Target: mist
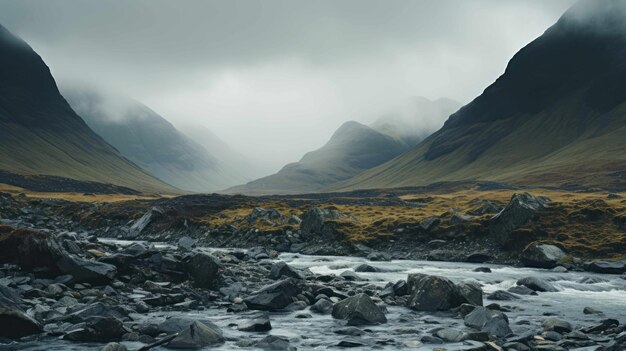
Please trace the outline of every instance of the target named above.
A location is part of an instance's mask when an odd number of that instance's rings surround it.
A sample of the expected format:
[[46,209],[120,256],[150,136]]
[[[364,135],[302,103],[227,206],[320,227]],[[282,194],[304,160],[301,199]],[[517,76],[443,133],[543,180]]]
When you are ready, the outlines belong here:
[[[0,5],[0,23],[28,42],[45,60],[58,80],[83,81],[119,96],[127,96],[146,105],[177,126],[193,124],[205,127],[249,158],[262,161],[275,170],[324,144],[336,129],[348,119],[369,123],[395,110],[411,97],[422,96],[429,99],[450,98],[464,104],[470,101],[501,74],[511,56],[553,24],[574,0],[538,1],[516,0],[434,1],[186,1],[182,7],[180,2],[160,0],[90,2],[67,0],[37,1],[2,1]],[[428,121],[425,125],[431,131],[444,121]]]

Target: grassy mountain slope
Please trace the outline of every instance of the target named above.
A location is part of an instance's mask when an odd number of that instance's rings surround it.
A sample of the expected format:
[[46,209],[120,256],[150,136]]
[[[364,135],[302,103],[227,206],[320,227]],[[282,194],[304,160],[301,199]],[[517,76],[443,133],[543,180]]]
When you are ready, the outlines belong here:
[[306,154],[299,162],[288,164],[277,173],[227,190],[232,193],[267,194],[277,194],[300,193],[316,191],[322,187],[349,178],[362,171],[380,164],[398,155],[406,149],[406,145],[400,141],[396,139],[357,122],[346,122],[335,132],[331,138],[322,148]]
[[96,133],[116,148],[126,157],[155,176],[181,189],[196,192],[213,192],[242,182],[246,179],[228,170],[222,162],[211,154],[218,150],[208,150],[179,131],[169,122],[148,107],[136,101],[122,97],[103,93],[92,88],[76,85],[62,89],[63,94],[74,109]]
[[483,94],[451,116],[442,128],[404,155],[341,183],[330,186],[325,190],[338,190],[419,185],[445,180],[481,179],[523,184],[547,185],[580,184],[612,188],[625,186],[626,154],[626,66],[626,32],[624,6],[612,6],[618,2],[608,1],[590,8],[584,2],[572,8],[551,28],[516,54],[510,61],[504,74],[485,90]]
[[22,174],[42,174],[119,185],[143,191],[162,192],[178,191],[176,189],[153,177],[126,159],[116,150],[94,133],[70,107],[60,94],[48,68],[39,56],[25,43],[0,26],[0,170]]

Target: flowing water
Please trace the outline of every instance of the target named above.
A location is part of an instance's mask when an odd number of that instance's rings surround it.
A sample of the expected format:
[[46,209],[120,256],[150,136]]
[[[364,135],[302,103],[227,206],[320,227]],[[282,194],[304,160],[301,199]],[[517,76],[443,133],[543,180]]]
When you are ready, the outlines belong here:
[[[405,278],[411,273],[422,273],[447,277],[453,281],[473,280],[481,284],[485,295],[497,290],[504,290],[515,285],[518,279],[529,276],[534,276],[547,280],[560,291],[540,293],[536,296],[522,296],[520,300],[506,301],[494,301],[484,300],[486,304],[496,302],[512,311],[507,312],[512,330],[517,334],[540,330],[541,321],[551,315],[567,320],[574,326],[588,326],[607,318],[616,318],[622,323],[626,323],[626,281],[618,276],[579,272],[557,273],[545,270],[485,264],[400,260],[388,262],[372,262],[358,257],[312,256],[286,253],[278,257],[295,268],[307,269],[320,274],[339,274],[366,262],[384,272],[357,274],[370,280],[361,284],[376,284],[383,286],[389,281],[394,282]],[[301,350],[317,350],[340,349],[337,345],[342,339],[357,340],[367,345],[356,349],[369,350],[373,349],[392,350],[408,348],[416,350],[431,350],[436,347],[443,347],[449,350],[461,350],[471,348],[470,344],[456,343],[440,345],[420,344],[420,337],[437,327],[451,327],[463,330],[468,330],[463,324],[463,320],[448,313],[429,313],[412,311],[402,306],[389,306],[387,313],[388,323],[380,326],[362,327],[366,331],[362,336],[348,337],[334,333],[333,329],[341,327],[342,323],[333,319],[330,315],[311,314],[313,318],[299,319],[294,315],[305,311],[282,313],[271,313],[270,317],[273,328],[269,334],[287,337],[292,345]],[[210,349],[221,350],[238,349],[237,340],[262,339],[269,333],[242,333],[235,328],[237,323],[258,313],[253,311],[235,314],[216,308],[193,312],[160,312],[140,317],[155,323],[169,316],[182,316],[209,320],[221,327],[228,341],[224,345]],[[72,350],[97,349],[103,345],[69,343],[54,339],[41,346],[41,342],[19,348],[29,350]],[[603,311],[603,315],[583,315],[583,308],[588,306]],[[477,266],[489,267],[493,273],[473,272]],[[140,343],[125,343],[130,349],[139,348]]]

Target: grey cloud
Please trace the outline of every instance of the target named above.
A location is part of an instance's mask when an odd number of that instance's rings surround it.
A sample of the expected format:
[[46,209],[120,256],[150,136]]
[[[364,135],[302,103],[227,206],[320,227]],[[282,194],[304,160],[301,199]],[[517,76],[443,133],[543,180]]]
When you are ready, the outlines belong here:
[[545,30],[572,4],[574,0],[410,0],[337,0],[295,1],[290,0],[242,1],[107,0],[93,1],[67,0],[0,0],[0,23],[29,42],[44,58],[58,79],[84,80],[130,96],[146,104],[174,123],[199,123],[213,130],[227,141],[253,157],[266,159],[278,168],[284,163],[297,160],[303,153],[322,145],[336,127],[346,120],[371,120],[402,99],[417,95],[435,99],[445,96],[465,103],[476,96],[503,71],[508,60],[516,51]]

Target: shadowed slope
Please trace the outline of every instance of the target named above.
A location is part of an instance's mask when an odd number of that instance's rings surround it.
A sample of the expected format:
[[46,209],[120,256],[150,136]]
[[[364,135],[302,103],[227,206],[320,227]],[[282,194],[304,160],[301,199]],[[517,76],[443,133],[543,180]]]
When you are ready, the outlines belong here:
[[596,4],[601,6],[586,9],[587,3],[582,3],[572,8],[552,27],[541,36],[521,50],[511,59],[504,74],[485,90],[483,94],[451,116],[441,129],[401,157],[358,175],[354,179],[332,186],[328,190],[419,185],[444,180],[482,179],[524,184],[556,185],[576,183],[606,187],[623,187],[625,181],[619,172],[626,169],[626,108],[626,38],[626,32],[623,20],[626,14],[619,2],[608,1]]
[[60,94],[48,68],[39,56],[23,41],[15,37],[0,25],[0,170],[23,174],[38,174],[58,176],[79,180],[109,183],[144,191],[172,192],[177,190],[150,175],[126,159],[116,150],[94,133],[70,107]]

